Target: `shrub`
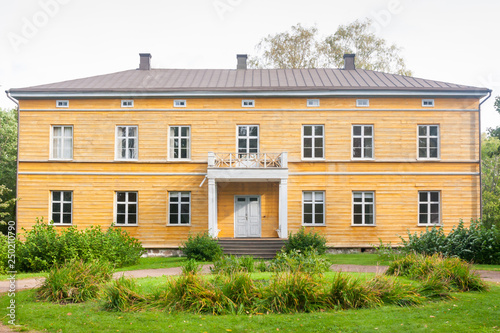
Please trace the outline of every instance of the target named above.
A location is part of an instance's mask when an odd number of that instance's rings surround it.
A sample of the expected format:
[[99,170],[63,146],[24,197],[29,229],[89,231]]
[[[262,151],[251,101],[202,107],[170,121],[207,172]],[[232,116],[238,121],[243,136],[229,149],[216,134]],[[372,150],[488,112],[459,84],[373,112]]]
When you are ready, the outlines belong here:
[[284,247],[285,252],[300,251],[304,251],[314,249],[320,254],[324,254],[326,251],[326,238],[320,234],[316,232],[312,231],[306,232],[304,227],[303,227],[295,234],[290,233],[288,240]]
[[74,303],[83,302],[87,300],[95,298],[101,287],[101,284],[110,280],[112,276],[112,268],[109,263],[96,261],[86,263],[81,260],[71,260],[60,266],[56,264],[49,272],[48,276],[41,287],[37,291],[37,298],[58,303]]
[[296,250],[289,252],[283,250],[277,254],[275,258],[269,264],[269,270],[275,272],[297,271],[306,272],[313,274],[319,274],[328,271],[331,265],[329,261],[319,255],[315,249],[311,249],[300,252]]
[[200,265],[193,259],[189,259],[183,264],[182,269],[182,273],[183,275],[194,274],[198,274],[201,269]]
[[255,263],[254,258],[250,256],[245,256],[239,257],[232,255],[228,256],[221,256],[216,259],[212,268],[211,267],[211,271],[216,274],[220,274],[220,273],[229,275],[238,272],[247,272],[251,273],[255,271]]
[[195,235],[189,235],[187,241],[182,244],[181,249],[188,259],[194,259],[200,261],[212,261],[221,256],[222,256],[222,249],[216,239],[211,237],[207,232],[199,233]]
[[9,272],[8,265],[8,240],[7,236],[1,233],[0,234],[0,274],[6,274],[8,270]]

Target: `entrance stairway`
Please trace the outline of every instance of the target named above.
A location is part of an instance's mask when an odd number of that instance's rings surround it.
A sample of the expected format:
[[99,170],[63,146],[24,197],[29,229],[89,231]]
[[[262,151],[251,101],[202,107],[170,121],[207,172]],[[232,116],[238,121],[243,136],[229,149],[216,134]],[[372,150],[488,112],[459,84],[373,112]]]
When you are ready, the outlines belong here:
[[219,238],[218,241],[223,250],[224,254],[228,255],[243,256],[243,255],[252,256],[255,258],[269,259],[275,257],[276,253],[280,251],[283,246],[285,245],[286,239],[272,238]]

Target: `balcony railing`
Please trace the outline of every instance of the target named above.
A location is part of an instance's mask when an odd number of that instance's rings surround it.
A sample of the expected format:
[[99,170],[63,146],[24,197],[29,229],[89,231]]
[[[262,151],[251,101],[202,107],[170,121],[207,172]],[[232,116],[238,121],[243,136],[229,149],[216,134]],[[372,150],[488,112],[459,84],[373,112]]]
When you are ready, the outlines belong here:
[[277,153],[250,153],[246,154],[236,153],[214,153],[210,152],[208,158],[208,167],[223,168],[287,168],[287,152]]

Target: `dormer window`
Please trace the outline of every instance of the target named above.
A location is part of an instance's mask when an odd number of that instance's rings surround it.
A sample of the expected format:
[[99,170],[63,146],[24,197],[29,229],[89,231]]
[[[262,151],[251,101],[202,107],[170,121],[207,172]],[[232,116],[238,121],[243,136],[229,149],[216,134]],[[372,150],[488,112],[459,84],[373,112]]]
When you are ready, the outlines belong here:
[[186,107],[186,100],[174,100],[174,107]]
[[356,102],[356,106],[359,107],[369,107],[369,99],[357,99]]
[[130,108],[134,107],[134,100],[121,100],[121,107]]
[[434,99],[422,99],[422,107],[434,107]]
[[253,100],[242,100],[242,107],[254,107],[255,105],[255,101]]
[[307,99],[307,107],[318,107],[320,106],[320,102],[319,99]]
[[56,103],[56,107],[62,108],[66,108],[69,107],[69,101],[67,100],[57,100]]

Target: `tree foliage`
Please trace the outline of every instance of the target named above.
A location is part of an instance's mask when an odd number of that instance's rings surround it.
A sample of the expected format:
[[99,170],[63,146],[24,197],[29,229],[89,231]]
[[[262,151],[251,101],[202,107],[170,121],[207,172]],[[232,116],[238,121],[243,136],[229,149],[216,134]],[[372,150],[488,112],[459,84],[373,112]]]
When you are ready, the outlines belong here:
[[375,35],[370,29],[372,22],[369,18],[362,21],[357,20],[347,25],[340,25],[334,34],[323,38],[318,37],[318,29],[314,27],[303,27],[300,23],[291,27],[291,30],[264,37],[256,46],[257,55],[250,58],[250,68],[306,68],[343,67],[343,54],[356,53],[355,63],[357,68],[406,75],[412,75],[406,68],[403,57],[400,55],[401,49],[395,45],[390,45],[382,38]]
[[5,228],[5,222],[15,219],[15,206],[16,184],[17,154],[17,113],[15,109],[9,110],[4,110],[0,109],[0,230]]

